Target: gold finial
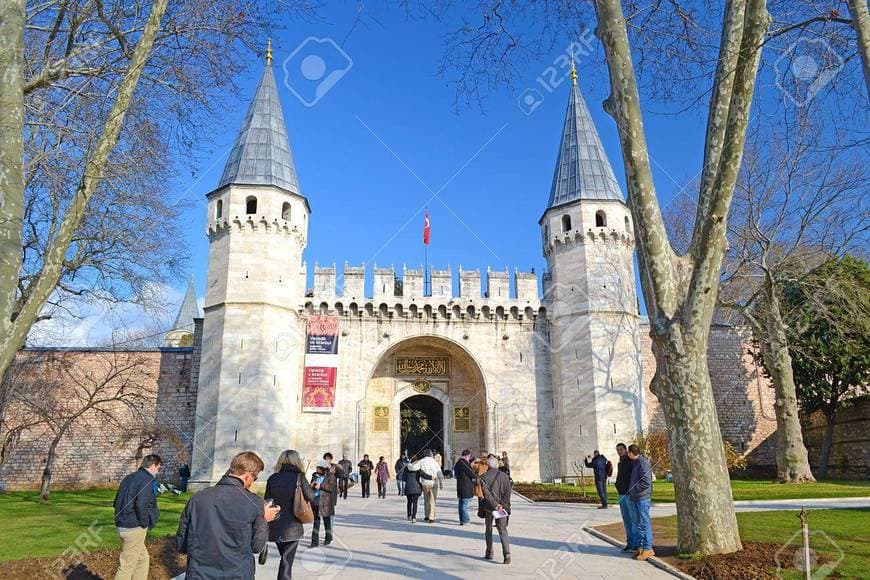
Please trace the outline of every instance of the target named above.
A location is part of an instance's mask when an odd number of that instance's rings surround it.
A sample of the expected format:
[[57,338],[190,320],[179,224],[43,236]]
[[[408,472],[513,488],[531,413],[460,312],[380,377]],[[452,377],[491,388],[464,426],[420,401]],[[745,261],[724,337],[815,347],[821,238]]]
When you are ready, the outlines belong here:
[[271,37],[269,37],[268,40],[266,52],[266,66],[271,65],[272,57],[272,46]]
[[571,70],[570,74],[573,86],[576,86],[577,84],[578,75],[576,69],[575,63],[572,56],[571,66]]

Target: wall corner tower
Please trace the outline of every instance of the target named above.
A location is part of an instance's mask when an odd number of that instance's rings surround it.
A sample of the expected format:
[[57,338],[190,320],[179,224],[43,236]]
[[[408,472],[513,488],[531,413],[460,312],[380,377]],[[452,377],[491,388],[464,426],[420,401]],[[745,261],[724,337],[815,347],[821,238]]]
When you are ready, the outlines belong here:
[[615,456],[615,444],[629,439],[643,429],[643,396],[638,325],[639,321],[633,261],[634,240],[632,219],[585,102],[576,83],[576,74],[572,68],[572,85],[548,205],[539,222],[547,271],[544,277],[544,303],[547,309],[556,418],[554,439],[558,450],[558,472],[564,475],[575,475],[574,466],[595,449],[609,456]]
[[307,199],[301,193],[268,51],[264,70],[216,189],[207,194],[207,233],[210,242],[204,314],[203,339],[192,466],[192,481],[202,486],[220,479],[236,452],[254,450],[268,463],[282,450],[292,447],[301,387],[304,324],[299,315],[305,292],[305,276],[302,255],[307,243],[307,229],[310,210]]

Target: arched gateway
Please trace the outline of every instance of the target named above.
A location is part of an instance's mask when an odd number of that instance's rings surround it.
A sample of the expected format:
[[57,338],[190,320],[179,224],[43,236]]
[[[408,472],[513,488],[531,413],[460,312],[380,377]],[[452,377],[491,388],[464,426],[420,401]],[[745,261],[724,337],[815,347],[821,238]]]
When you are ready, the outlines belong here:
[[446,467],[453,456],[465,447],[477,451],[491,447],[492,441],[487,418],[493,411],[488,403],[484,376],[479,364],[465,348],[448,339],[432,336],[418,336],[404,339],[387,349],[377,360],[366,386],[364,412],[358,436],[358,455],[383,456],[394,462],[405,449],[413,456],[428,448],[441,452]]

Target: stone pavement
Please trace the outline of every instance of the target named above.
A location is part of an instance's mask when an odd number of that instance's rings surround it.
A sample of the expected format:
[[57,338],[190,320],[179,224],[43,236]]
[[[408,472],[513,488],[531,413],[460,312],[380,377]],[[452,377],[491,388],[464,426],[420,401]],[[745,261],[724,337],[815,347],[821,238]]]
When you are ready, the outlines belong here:
[[[510,525],[512,564],[502,565],[497,532],[494,532],[495,561],[484,561],[483,520],[476,517],[476,500],[472,500],[471,524],[459,527],[454,482],[446,481],[437,501],[437,523],[423,523],[423,503],[421,498],[417,524],[407,523],[405,498],[397,496],[393,481],[387,499],[359,498],[359,487],[353,488],[348,500],[339,500],[335,522],[335,540],[331,546],[309,549],[310,535],[301,543],[294,570],[295,577],[342,578],[467,578],[495,575],[499,577],[552,579],[559,578],[674,578],[650,564],[636,561],[606,543],[582,531],[582,526],[609,523],[620,520],[618,506],[604,511],[580,504],[529,504],[514,496]],[[278,556],[274,544],[270,544],[270,556],[266,565],[257,567],[257,580],[272,580],[277,577]],[[653,515],[667,515],[665,511],[653,509]]]

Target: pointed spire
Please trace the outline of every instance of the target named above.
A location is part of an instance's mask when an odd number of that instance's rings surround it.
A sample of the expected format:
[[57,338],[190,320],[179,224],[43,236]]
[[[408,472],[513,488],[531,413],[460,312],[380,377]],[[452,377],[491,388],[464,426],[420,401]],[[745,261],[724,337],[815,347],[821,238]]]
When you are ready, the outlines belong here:
[[603,199],[623,201],[623,196],[586,104],[577,85],[577,77],[576,68],[572,62],[571,76],[572,84],[548,206],[553,207],[579,199]]
[[252,101],[249,107],[233,147],[227,160],[218,188],[231,184],[268,185],[279,187],[301,195],[280,101],[271,65],[271,40],[266,51],[266,65]]
[[193,331],[193,319],[202,317],[197,303],[193,275],[191,274],[186,292],[172,327],[172,331],[179,330],[184,330]]

